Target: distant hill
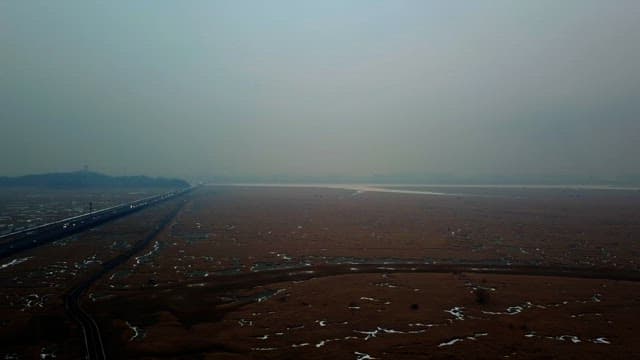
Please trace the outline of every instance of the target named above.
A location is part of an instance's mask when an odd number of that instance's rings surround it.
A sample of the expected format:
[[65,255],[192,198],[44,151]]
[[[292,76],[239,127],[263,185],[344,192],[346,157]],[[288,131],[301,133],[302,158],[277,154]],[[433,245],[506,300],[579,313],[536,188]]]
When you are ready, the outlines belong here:
[[180,179],[160,178],[162,177],[154,178],[146,176],[111,176],[99,173],[86,171],[78,171],[76,172],[40,174],[15,177],[0,177],[0,187],[32,187],[55,188],[89,188],[112,187],[136,188],[149,187],[172,188],[182,188],[191,186],[188,182]]

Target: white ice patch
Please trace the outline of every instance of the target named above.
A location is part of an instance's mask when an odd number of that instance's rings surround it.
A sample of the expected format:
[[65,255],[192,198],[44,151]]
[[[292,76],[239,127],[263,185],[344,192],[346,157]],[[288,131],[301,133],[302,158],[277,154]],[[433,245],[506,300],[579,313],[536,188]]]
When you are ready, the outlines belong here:
[[296,348],[305,347],[310,345],[310,343],[304,342],[306,343],[295,344],[291,345],[292,348]]
[[349,340],[360,340],[360,338],[358,337],[351,336],[347,336],[343,338],[337,338],[325,339],[318,341],[315,345],[316,348],[324,347],[327,343],[332,342],[344,341]]
[[382,301],[374,298],[368,297],[360,297],[360,300],[362,300],[374,302],[380,302]]
[[472,336],[467,336],[466,339],[469,340],[474,340],[472,341],[478,340],[479,336],[480,337],[488,336],[488,333],[476,333]]
[[538,335],[535,331],[531,331],[530,333],[523,335],[527,338],[542,338],[550,340],[561,341],[565,342],[569,341],[574,344],[584,343],[584,341],[589,342],[596,344],[612,344],[607,338],[603,337],[598,337],[593,339],[581,340],[578,336],[572,335],[548,336],[544,336]]
[[398,287],[398,286],[388,282],[379,282],[381,283],[376,283],[375,286],[391,288],[395,288]]
[[377,328],[376,330],[368,331],[362,331],[354,330],[354,332],[355,332],[367,335],[366,336],[364,339],[366,341],[372,338],[376,337],[379,331]]
[[43,360],[48,359],[53,359],[57,358],[57,357],[54,350],[48,349],[47,347],[43,347],[41,350],[40,354],[39,359]]
[[[565,300],[560,303],[558,303],[543,305],[533,304],[532,302],[528,301],[520,305],[517,305],[506,308],[506,311],[502,312],[482,311],[483,314],[488,315],[516,315],[521,313],[525,310],[531,308],[546,309],[550,307],[554,307],[556,308],[567,305],[571,302]],[[580,303],[601,302],[601,294],[597,293],[590,298],[586,300],[575,300],[575,302]],[[572,317],[576,317],[576,315],[572,315]]]
[[591,342],[597,344],[611,344],[611,343],[607,338],[603,337],[597,337],[599,338],[592,339]]
[[515,315],[519,314],[525,310],[533,307],[542,308],[547,308],[541,305],[535,305],[528,301],[521,305],[518,305],[507,307],[505,312],[500,312],[482,311],[483,314],[490,315]]
[[376,329],[368,331],[354,330],[354,332],[359,333],[366,335],[364,339],[366,341],[370,339],[375,337],[380,334],[416,334],[425,332],[425,330],[409,331],[404,331],[392,329],[383,328],[378,326]]
[[454,308],[447,310],[444,311],[457,318],[455,319],[457,320],[464,320],[464,315],[463,311],[464,307],[454,307]]
[[131,325],[127,320],[126,325],[133,331],[133,335],[130,337],[129,341],[133,341],[137,339],[141,339],[144,338],[145,334],[144,330],[143,330],[139,327]]
[[159,242],[155,241],[152,249],[148,252],[147,253],[137,257],[135,257],[136,262],[133,267],[135,267],[139,265],[145,260],[151,256],[156,252],[159,250],[160,246]]
[[441,326],[438,324],[434,324],[428,323],[430,324],[418,323],[409,323],[408,326],[411,327],[424,327],[431,328],[429,327]]
[[506,310],[509,315],[513,315],[521,313],[524,309],[524,307],[520,306],[511,306],[513,307],[508,307]]
[[39,308],[43,308],[47,298],[50,295],[39,296],[41,295],[35,294],[30,294],[21,299],[21,302],[23,306],[20,310],[21,311],[25,311],[27,310],[25,309],[38,307]]
[[353,353],[356,355],[356,360],[369,360],[376,359],[376,358],[371,356],[371,355],[365,353],[357,352],[357,351]]
[[464,340],[460,338],[456,338],[446,342],[441,343],[437,346],[439,347],[450,346],[455,344],[455,343],[464,341]]
[[582,342],[579,337],[571,335],[560,335],[562,336],[557,336],[553,339],[560,341],[566,341],[568,340],[575,344],[580,343]]
[[26,257],[24,258],[18,258],[14,259],[7,263],[0,265],[0,270],[3,269],[16,265],[17,265],[26,261],[27,261],[33,257]]
[[100,261],[101,260],[97,259],[97,254],[95,254],[83,260],[82,265],[77,264],[77,263],[73,265],[77,268],[81,268],[79,267],[85,268],[89,266],[90,264],[95,263],[100,263]]

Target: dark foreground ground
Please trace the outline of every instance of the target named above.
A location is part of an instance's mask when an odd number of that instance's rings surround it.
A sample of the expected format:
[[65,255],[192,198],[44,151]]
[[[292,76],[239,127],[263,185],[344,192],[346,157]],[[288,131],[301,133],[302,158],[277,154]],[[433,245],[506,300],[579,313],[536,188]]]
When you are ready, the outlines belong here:
[[[531,359],[634,358],[640,354],[637,320],[640,314],[639,250],[640,226],[640,192],[632,191],[525,189],[492,190],[476,196],[439,196],[364,192],[316,188],[253,188],[212,186],[93,230],[0,261],[0,358],[81,358],[83,351],[82,331],[65,315],[62,297],[66,291],[100,269],[100,263],[121,254],[150,233],[158,222],[180,206],[177,217],[141,252],[99,280],[87,292],[83,305],[98,323],[110,358],[224,358],[310,359],[519,358]],[[478,264],[506,269],[502,274],[477,273],[483,268]],[[512,268],[532,269],[532,275],[509,273]],[[559,276],[539,276],[534,269],[548,269]],[[578,270],[568,277],[560,271],[567,266]],[[583,278],[597,273],[601,278]]]

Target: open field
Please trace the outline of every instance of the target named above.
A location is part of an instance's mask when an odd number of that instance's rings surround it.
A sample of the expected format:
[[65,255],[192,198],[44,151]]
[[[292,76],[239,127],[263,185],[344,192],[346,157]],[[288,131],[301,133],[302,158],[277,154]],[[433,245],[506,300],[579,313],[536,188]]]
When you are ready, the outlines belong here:
[[[315,188],[207,186],[189,195],[177,216],[144,250],[94,283],[83,302],[100,326],[110,358],[332,358],[361,359],[464,358],[627,358],[640,352],[640,338],[635,320],[640,313],[640,273],[637,262],[640,249],[640,192],[632,191],[533,189],[493,189],[478,196],[439,196]],[[1,316],[4,354],[26,358],[55,350],[57,358],[73,358],[82,353],[82,335],[63,312],[61,294],[81,278],[100,268],[99,264],[127,250],[177,205],[178,200],[141,212],[77,236],[24,252],[0,269],[3,302]],[[21,338],[35,329],[38,336],[27,341]]]

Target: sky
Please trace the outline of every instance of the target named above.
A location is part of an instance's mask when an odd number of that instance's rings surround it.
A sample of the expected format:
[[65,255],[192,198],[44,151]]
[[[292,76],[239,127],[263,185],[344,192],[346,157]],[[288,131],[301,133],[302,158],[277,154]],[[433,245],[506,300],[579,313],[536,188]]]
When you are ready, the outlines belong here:
[[610,179],[640,174],[640,1],[585,0],[541,1],[360,1],[338,0],[242,1],[70,1],[0,0],[0,176],[74,170],[84,167],[114,175],[137,174],[204,179],[218,176],[261,179],[274,176],[319,178],[329,176],[359,177],[440,174],[470,178],[515,177],[532,179],[549,176]]

